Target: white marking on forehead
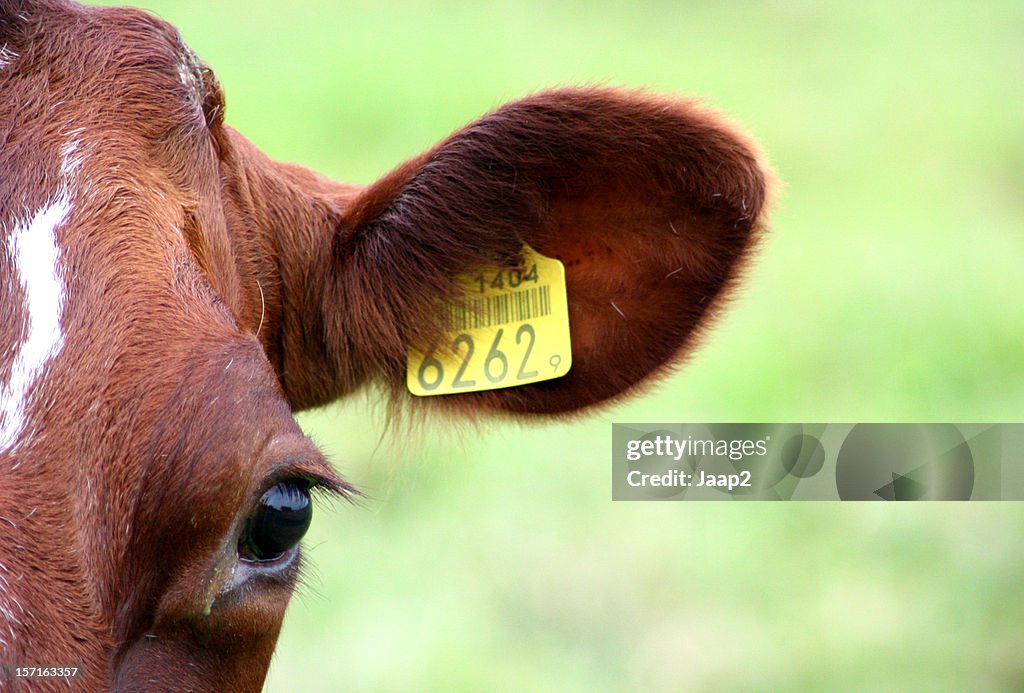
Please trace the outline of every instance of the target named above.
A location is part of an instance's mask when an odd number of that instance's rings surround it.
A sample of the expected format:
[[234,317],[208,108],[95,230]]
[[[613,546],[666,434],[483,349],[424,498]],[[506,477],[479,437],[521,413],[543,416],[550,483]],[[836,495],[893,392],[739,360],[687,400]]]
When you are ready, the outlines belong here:
[[67,191],[63,190],[46,204],[27,222],[16,226],[9,238],[8,251],[25,296],[25,337],[16,353],[8,383],[0,385],[0,453],[7,452],[15,446],[26,424],[27,410],[35,384],[49,361],[59,353],[65,341],[60,322],[64,305],[65,291],[60,264],[60,250],[57,240],[57,229],[68,217],[72,206]]
[[[83,153],[79,151],[80,143],[77,139],[71,139],[62,151],[62,157],[61,172],[65,179],[71,178],[77,174],[83,161]],[[77,138],[84,130],[84,128],[77,128],[69,133]]]
[[9,48],[6,42],[0,49],[0,69],[3,69],[11,65],[20,56]]

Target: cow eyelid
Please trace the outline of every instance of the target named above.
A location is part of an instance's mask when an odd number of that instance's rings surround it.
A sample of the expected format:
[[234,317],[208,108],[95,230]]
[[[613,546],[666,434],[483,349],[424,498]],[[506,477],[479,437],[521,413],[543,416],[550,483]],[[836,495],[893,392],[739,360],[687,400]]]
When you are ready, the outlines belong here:
[[276,484],[285,482],[301,484],[312,494],[333,499],[338,498],[351,502],[362,496],[358,489],[342,479],[328,469],[328,473],[324,473],[318,469],[314,470],[304,465],[288,465],[274,471],[268,478],[262,490],[261,495]]

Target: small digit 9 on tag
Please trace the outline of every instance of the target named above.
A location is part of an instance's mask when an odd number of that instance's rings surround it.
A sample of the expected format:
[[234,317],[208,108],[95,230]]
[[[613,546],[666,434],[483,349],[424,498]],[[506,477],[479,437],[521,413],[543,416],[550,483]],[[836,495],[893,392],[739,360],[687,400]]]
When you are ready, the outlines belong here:
[[413,395],[426,396],[477,391],[511,387],[561,377],[571,369],[571,350],[564,268],[558,260],[541,255],[527,246],[522,252],[523,262],[520,268],[483,270],[459,279],[466,292],[466,301],[455,304],[444,304],[441,309],[446,311],[450,329],[442,343],[435,344],[425,350],[409,348],[407,367],[407,387]]

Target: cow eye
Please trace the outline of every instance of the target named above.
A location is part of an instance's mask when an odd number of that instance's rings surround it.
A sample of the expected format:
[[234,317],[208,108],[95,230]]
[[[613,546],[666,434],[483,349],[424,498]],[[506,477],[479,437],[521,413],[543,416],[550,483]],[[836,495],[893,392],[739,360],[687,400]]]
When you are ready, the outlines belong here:
[[260,499],[254,512],[248,520],[239,545],[239,553],[243,559],[263,562],[276,560],[295,547],[307,531],[312,517],[312,507],[308,488],[300,482],[286,481],[275,485],[265,492]]

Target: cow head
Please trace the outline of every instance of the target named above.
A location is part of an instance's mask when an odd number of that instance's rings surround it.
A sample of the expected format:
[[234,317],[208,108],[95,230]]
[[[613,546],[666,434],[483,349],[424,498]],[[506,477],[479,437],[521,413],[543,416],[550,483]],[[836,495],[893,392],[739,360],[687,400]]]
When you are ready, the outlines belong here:
[[683,357],[764,226],[769,176],[753,143],[721,117],[684,100],[607,88],[567,89],[532,95],[483,117],[369,186],[338,184],[303,168],[271,161],[224,122],[224,100],[216,80],[169,25],[140,11],[85,7],[58,0],[0,0],[0,625],[0,663],[81,664],[84,682],[94,688],[248,690],[260,686],[301,564],[297,544],[309,520],[309,492],[352,493],[294,422],[292,412],[326,403],[376,381],[403,401],[407,348],[436,339],[447,327],[438,300],[457,300],[464,290],[455,278],[481,267],[517,267],[525,244],[566,265],[573,367],[563,378],[512,388],[432,398],[427,403],[465,416],[498,411],[520,417],[569,413],[627,394]]

